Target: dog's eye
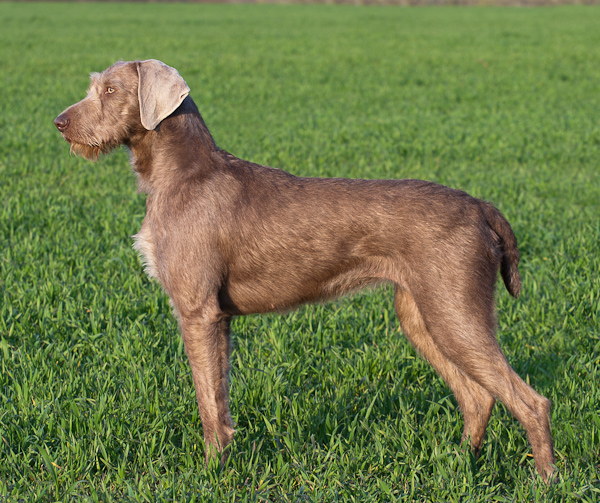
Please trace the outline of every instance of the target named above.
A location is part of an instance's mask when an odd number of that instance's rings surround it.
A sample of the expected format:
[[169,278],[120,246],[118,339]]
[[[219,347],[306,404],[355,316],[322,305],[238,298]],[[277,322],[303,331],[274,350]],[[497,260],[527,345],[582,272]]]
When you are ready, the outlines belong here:
[[111,87],[108,87],[106,90],[106,94],[110,94],[114,93],[115,89]]

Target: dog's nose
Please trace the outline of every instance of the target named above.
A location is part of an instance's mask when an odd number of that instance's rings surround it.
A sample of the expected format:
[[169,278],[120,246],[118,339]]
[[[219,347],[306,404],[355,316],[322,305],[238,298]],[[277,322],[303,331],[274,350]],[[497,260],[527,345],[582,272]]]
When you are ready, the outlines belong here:
[[66,130],[69,124],[69,120],[67,116],[60,114],[54,121],[54,123],[58,130],[62,132]]

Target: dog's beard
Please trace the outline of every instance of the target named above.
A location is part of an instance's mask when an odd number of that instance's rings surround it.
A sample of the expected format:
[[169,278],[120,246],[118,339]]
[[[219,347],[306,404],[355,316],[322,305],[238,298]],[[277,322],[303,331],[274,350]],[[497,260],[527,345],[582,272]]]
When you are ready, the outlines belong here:
[[105,155],[109,153],[119,145],[119,143],[103,143],[95,142],[88,144],[80,143],[67,139],[70,145],[70,152],[76,156],[80,156],[91,161],[96,161],[101,154]]

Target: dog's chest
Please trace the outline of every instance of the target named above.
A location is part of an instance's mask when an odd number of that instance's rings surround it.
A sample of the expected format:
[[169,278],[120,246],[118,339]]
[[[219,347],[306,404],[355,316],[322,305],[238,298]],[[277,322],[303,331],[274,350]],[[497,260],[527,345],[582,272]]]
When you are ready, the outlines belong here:
[[133,248],[138,251],[141,260],[144,266],[144,269],[148,276],[152,278],[159,279],[156,252],[156,248],[153,236],[149,225],[145,219],[139,232],[133,236],[134,240]]

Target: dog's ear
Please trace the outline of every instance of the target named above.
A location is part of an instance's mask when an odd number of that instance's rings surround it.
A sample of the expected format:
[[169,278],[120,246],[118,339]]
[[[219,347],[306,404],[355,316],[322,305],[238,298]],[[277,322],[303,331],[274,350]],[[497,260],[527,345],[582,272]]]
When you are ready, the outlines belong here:
[[186,83],[175,69],[157,60],[137,61],[137,68],[139,77],[138,96],[140,109],[141,123],[148,130],[153,130],[164,119],[171,114],[179,107],[190,91]]

